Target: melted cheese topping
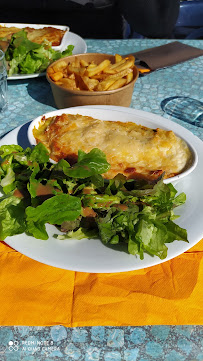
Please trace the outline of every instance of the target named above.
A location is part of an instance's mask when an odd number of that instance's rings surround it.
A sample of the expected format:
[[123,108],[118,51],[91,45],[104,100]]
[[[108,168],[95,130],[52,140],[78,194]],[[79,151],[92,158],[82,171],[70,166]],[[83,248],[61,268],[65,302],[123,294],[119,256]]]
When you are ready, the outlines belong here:
[[116,174],[121,173],[129,178],[133,178],[141,176],[150,179],[156,178],[165,171],[165,178],[171,177],[180,173],[190,164],[192,157],[191,153],[186,143],[172,132],[160,129],[153,129],[130,122],[125,123],[119,122],[98,120],[87,116],[67,114],[62,115],[46,119],[43,117],[39,128],[32,130],[37,143],[41,142],[49,149],[51,158],[56,161],[65,158],[71,163],[77,162],[78,149],[88,152],[94,148],[99,148],[106,154],[107,160],[110,164],[112,168],[103,176],[108,179],[113,178]]
[[58,29],[51,27],[44,27],[46,28],[39,29],[25,28],[25,29],[27,32],[28,39],[33,42],[40,44],[45,40],[49,41],[52,45],[52,46],[56,46],[60,45],[65,32],[64,30]]
[[[49,41],[52,45],[52,46],[56,46],[60,45],[65,32],[64,30],[58,29],[51,27],[45,27],[40,29],[36,29],[28,27],[27,27],[23,29],[27,32],[27,36],[30,41],[40,44],[45,40]],[[10,40],[13,34],[18,32],[22,30],[22,29],[15,27],[0,27],[0,38],[4,38],[8,41]]]
[[13,34],[16,33],[21,30],[22,29],[20,29],[16,27],[8,27],[0,26],[0,38],[5,38],[6,40],[10,40]]

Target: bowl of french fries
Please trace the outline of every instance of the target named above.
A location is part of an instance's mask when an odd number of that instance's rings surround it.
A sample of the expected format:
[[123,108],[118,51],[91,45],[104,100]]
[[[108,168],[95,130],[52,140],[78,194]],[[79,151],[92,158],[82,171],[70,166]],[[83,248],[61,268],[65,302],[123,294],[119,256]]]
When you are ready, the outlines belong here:
[[135,83],[139,76],[139,72],[135,65],[135,58],[132,56],[123,57],[118,54],[113,55],[98,53],[87,53],[69,56],[58,60],[51,64],[47,69],[46,77],[51,86],[56,106],[60,109],[74,106],[89,105],[116,105],[129,107],[131,103],[133,91]]

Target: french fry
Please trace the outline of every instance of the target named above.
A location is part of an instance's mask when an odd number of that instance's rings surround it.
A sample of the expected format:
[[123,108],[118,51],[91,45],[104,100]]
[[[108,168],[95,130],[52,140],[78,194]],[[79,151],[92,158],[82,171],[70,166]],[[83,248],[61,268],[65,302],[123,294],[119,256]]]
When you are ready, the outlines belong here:
[[69,74],[73,74],[71,73],[76,74],[84,75],[84,74],[86,70],[86,68],[84,67],[73,67],[72,65],[68,65],[67,69],[68,73]]
[[99,82],[98,80],[88,78],[87,76],[82,76],[79,74],[75,74],[76,86],[81,90],[93,91],[96,86]]
[[95,79],[92,79],[86,76],[81,76],[82,79],[87,88],[87,90],[92,91],[94,90],[99,83],[99,80]]
[[105,73],[98,73],[100,74],[95,74],[95,75],[90,78],[92,79],[96,79],[100,81],[105,80],[109,75]]
[[51,79],[55,81],[58,81],[63,78],[63,73],[61,72],[56,72],[52,74],[50,74]]
[[126,77],[126,84],[130,83],[133,79],[133,72],[131,72],[127,74]]
[[121,61],[122,60],[122,56],[118,54],[115,54],[115,63],[117,63]]
[[52,67],[49,67],[47,70],[48,75],[51,76],[49,75],[54,74],[54,71]]
[[81,58],[80,63],[81,67],[88,67],[89,63],[86,61],[82,59]]
[[88,90],[87,86],[84,82],[80,74],[76,74],[75,72],[75,79],[77,88],[81,90]]
[[57,81],[57,84],[63,86],[61,87],[68,88],[73,90],[77,89],[76,83],[75,79],[66,78],[62,78],[58,83]]
[[54,72],[61,72],[67,67],[67,63],[64,61],[62,60],[58,62],[54,65],[53,64],[52,70],[53,68]]
[[100,82],[96,88],[97,91],[104,91],[108,90],[108,89],[115,81],[115,79],[110,79],[108,76],[108,78]]
[[122,87],[126,84],[127,80],[124,78],[120,78],[116,80],[108,89],[109,90],[114,90]]
[[76,74],[72,73],[67,77],[70,79],[75,79],[75,75]]
[[92,62],[88,65],[87,69],[91,69],[95,67],[97,65],[93,62]]
[[119,68],[122,64],[126,63],[126,59],[122,59],[121,61],[114,64],[110,64],[108,68],[107,66],[106,70],[105,68],[103,72],[106,73],[110,74],[114,74],[119,71]]
[[63,69],[62,73],[63,71],[63,77],[65,78],[69,77],[70,74],[68,72],[67,66],[65,69]]
[[123,63],[121,64],[117,67],[116,66],[117,71],[119,71],[124,70],[124,69],[133,67],[135,60],[135,58],[133,57],[131,58],[130,58]]
[[120,54],[115,54],[115,61],[113,64],[110,60],[106,59],[97,64],[93,61],[89,62],[83,59],[80,60],[76,57],[72,63],[69,62],[68,64],[63,60],[61,60],[57,63],[50,67],[47,72],[51,79],[64,88],[81,90],[94,91],[103,91],[117,89],[129,83],[133,80],[133,70],[135,59],[132,55],[124,58]]
[[110,74],[108,78],[111,79],[116,79],[121,78],[125,76],[128,76],[126,75],[133,72],[133,69],[132,68],[128,68],[126,69],[125,69],[117,73],[111,75]]
[[72,66],[77,68],[78,67],[79,69],[80,65],[80,62],[78,58],[75,58],[75,60],[72,64]]
[[103,61],[98,65],[93,68],[89,69],[86,70],[86,74],[84,75],[88,75],[86,76],[91,77],[98,73],[103,71],[108,65],[109,67],[110,61],[111,60],[107,60],[107,59]]

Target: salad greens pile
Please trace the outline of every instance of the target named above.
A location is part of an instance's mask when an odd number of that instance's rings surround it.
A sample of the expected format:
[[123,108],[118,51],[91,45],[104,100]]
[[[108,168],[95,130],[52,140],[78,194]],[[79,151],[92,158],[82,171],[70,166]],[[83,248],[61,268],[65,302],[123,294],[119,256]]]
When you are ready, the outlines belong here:
[[117,245],[123,243],[130,254],[137,255],[143,260],[145,252],[163,259],[167,257],[167,248],[166,244],[178,239],[187,242],[187,231],[173,222],[178,217],[174,213],[174,208],[184,203],[186,199],[184,192],[177,195],[177,191],[172,184],[164,184],[162,178],[156,181],[128,179],[121,174],[110,180],[105,180],[101,175],[109,170],[110,166],[106,159],[106,155],[100,150],[95,148],[88,153],[78,150],[78,162],[71,166],[64,158],[54,165],[49,160],[49,153],[45,146],[39,143],[36,147],[24,149],[18,145],[4,145],[0,147],[0,154],[2,159],[0,167],[0,183],[3,194],[0,198],[0,239],[3,240],[8,236],[25,233],[39,239],[48,240],[48,235],[46,229],[46,223],[54,225],[62,232],[57,237],[63,239],[72,237],[77,239],[98,237],[105,244]]
[[49,64],[56,60],[66,56],[72,55],[73,45],[69,45],[66,50],[62,52],[54,50],[49,42],[44,42],[40,44],[35,43],[27,39],[27,34],[24,29],[12,35],[10,42],[5,54],[5,57],[8,64],[8,75],[10,76],[13,74],[26,74],[39,73],[45,71]]

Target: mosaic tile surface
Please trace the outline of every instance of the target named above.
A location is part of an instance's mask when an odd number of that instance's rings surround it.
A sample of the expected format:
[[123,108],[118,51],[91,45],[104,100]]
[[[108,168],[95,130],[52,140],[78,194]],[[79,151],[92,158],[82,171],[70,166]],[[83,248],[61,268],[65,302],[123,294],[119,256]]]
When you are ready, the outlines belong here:
[[[59,325],[50,327],[0,327],[0,361],[36,361],[40,360],[45,361],[59,360],[70,361],[149,361],[153,360],[160,361],[203,361],[203,326],[156,326],[134,327],[102,327],[66,328]],[[161,109],[161,102],[171,97],[178,96],[190,97],[199,100],[203,100],[203,56],[169,68],[156,71],[144,77],[139,78],[135,86],[131,104],[132,108],[139,109],[161,115],[176,122],[185,127],[203,140],[203,129],[167,114]],[[6,111],[0,114],[0,136],[18,126],[25,123],[42,114],[56,109],[50,87],[45,77],[26,80],[9,81],[8,88],[9,105]],[[170,41],[164,40],[134,39],[128,40],[95,40],[87,39],[88,52],[97,52],[126,54],[161,45]],[[203,41],[199,40],[183,41],[183,42],[203,49]]]
[[1,361],[50,361],[54,360],[71,361],[177,361],[203,361],[203,349],[202,345],[203,327],[191,326],[156,326],[134,327],[106,327],[66,328],[60,325],[49,327],[0,327],[0,357]]

